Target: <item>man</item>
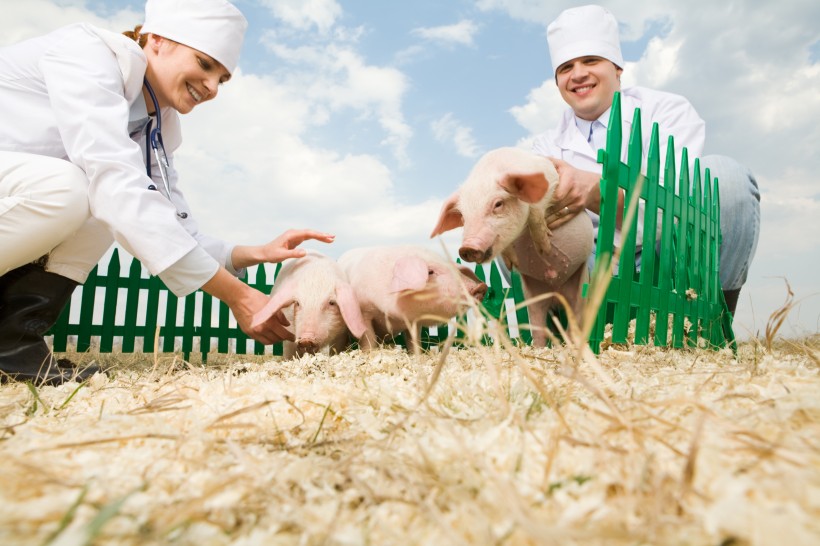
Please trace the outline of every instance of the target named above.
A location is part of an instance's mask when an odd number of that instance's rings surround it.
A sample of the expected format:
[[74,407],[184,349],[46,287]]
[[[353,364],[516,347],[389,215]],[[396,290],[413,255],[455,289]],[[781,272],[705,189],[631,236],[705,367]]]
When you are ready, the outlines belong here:
[[[621,89],[620,79],[624,65],[620,45],[617,19],[608,11],[596,4],[567,9],[548,26],[547,36],[556,84],[563,99],[569,106],[557,128],[538,135],[533,142],[534,152],[553,158],[560,178],[548,220],[552,228],[562,225],[574,215],[586,211],[593,219],[596,239],[601,200],[599,184],[601,167],[597,162],[597,149],[604,147],[611,106],[615,92],[622,92],[623,133],[629,135],[634,108],[641,108],[644,155],[648,153],[652,122],[659,125],[662,158],[666,156],[665,146],[669,135],[673,135],[679,161],[682,148],[687,147],[690,158],[701,157],[701,165],[719,179],[722,241],[720,252],[720,279],[729,311],[734,315],[741,287],[746,280],[750,264],[756,248],[760,228],[759,191],[752,173],[730,158],[722,156],[701,156],[705,139],[705,124],[685,97],[640,87]],[[620,195],[618,206],[620,218],[624,203]]]

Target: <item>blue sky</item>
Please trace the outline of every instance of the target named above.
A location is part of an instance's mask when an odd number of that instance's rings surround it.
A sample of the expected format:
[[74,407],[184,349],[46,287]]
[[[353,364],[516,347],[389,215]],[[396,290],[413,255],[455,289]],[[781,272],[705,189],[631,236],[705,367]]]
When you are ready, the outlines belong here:
[[[481,154],[499,146],[525,145],[534,134],[554,126],[565,106],[554,86],[545,37],[546,26],[561,10],[580,3],[563,1],[505,0],[447,1],[235,0],[251,22],[237,73],[216,99],[183,118],[184,143],[176,158],[184,190],[204,231],[238,243],[263,243],[290,227],[311,227],[337,233],[337,243],[320,249],[335,257],[348,248],[372,244],[415,243],[441,247],[428,239],[442,201],[460,184]],[[820,237],[820,130],[815,121],[820,118],[820,2],[801,0],[780,3],[775,10],[755,0],[718,3],[705,0],[615,0],[602,3],[620,19],[625,61],[624,85],[642,85],[687,95],[707,124],[707,152],[731,155],[752,168],[761,184],[763,228],[758,252],[740,302],[735,330],[741,338],[764,330],[769,315],[786,299],[785,278],[802,301],[784,330],[790,334],[816,333],[820,328]],[[1,0],[0,46],[73,22],[88,21],[119,32],[142,21],[142,0]],[[458,232],[443,240],[453,249]]]

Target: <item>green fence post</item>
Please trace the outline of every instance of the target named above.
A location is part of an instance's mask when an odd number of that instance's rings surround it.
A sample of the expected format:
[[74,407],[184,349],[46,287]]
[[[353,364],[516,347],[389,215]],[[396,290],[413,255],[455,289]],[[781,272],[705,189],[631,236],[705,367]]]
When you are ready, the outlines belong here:
[[162,283],[158,277],[150,276],[148,283],[148,292],[146,306],[146,322],[143,340],[143,352],[152,352],[160,350],[160,345],[155,346],[155,340],[157,335],[160,292],[162,289]]
[[99,281],[99,271],[98,266],[95,266],[83,287],[81,302],[77,343],[77,352],[85,352],[89,350],[91,346],[91,333],[93,321],[94,303],[96,288]]
[[[266,280],[266,272],[263,264],[259,264],[256,268],[255,281],[250,285],[266,294],[270,294],[272,287],[272,283],[268,284]],[[253,346],[253,353],[256,355],[263,355],[265,351],[265,345],[257,341],[254,341]],[[249,270],[248,274],[250,274]]]
[[[620,241],[621,250],[616,276],[619,280],[617,295],[615,301],[615,312],[612,331],[612,339],[614,343],[627,343],[629,326],[632,315],[632,301],[631,297],[635,274],[635,255],[638,214],[634,214],[629,226],[622,225]],[[641,176],[642,154],[642,135],[640,109],[635,109],[628,148],[628,159],[625,185],[622,177],[620,186],[625,189],[624,198],[624,220],[626,215],[626,209],[636,190]]]
[[659,132],[658,123],[653,123],[649,152],[647,160],[647,173],[642,192],[646,199],[643,229],[640,279],[639,286],[638,305],[636,317],[635,342],[644,345],[648,343],[650,321],[653,299],[653,291],[656,280],[656,266],[658,259],[656,252],[656,233],[658,209],[657,198],[660,186],[659,175],[660,171]]
[[213,328],[212,324],[213,302],[213,298],[209,293],[202,292],[202,304],[200,346],[201,356],[203,364],[207,362],[208,353],[209,355]]
[[119,253],[115,250],[109,263],[105,278],[104,286],[103,309],[102,323],[100,329],[100,352],[109,353],[113,351],[114,329],[119,291],[120,269],[120,264]]
[[675,182],[676,178],[674,138],[670,136],[667,142],[667,153],[665,161],[663,191],[663,213],[661,233],[661,243],[659,251],[659,272],[658,279],[659,301],[655,323],[655,344],[659,346],[668,346],[669,321],[670,307],[674,306],[674,301],[669,301],[673,296],[674,279],[672,274],[674,263],[672,259],[675,252],[675,247],[673,243],[673,236],[675,224]]
[[[190,361],[190,356],[193,349],[193,343],[194,339],[197,334],[195,323],[196,298],[198,290],[184,297],[184,310],[182,332],[182,349],[184,361]],[[169,298],[172,296],[169,291]]]
[[46,335],[53,335],[52,348],[53,352],[65,352],[67,348],[67,344],[69,333],[69,324],[71,304],[71,298],[68,303],[61,312],[56,323],[54,325]]
[[142,268],[140,262],[132,257],[129,269],[129,273],[127,281],[125,312],[122,342],[122,353],[133,353],[135,350],[135,344],[137,328],[137,318],[141,293],[140,289]]
[[[599,277],[601,268],[610,266],[609,261],[613,257],[618,196],[620,187],[621,171],[622,126],[620,93],[615,93],[611,109],[605,148],[598,151],[598,162],[602,164],[602,173],[600,183],[601,205],[599,219],[599,228],[596,246],[596,257],[591,280],[590,292],[595,292],[594,284]],[[608,280],[610,284],[605,292],[598,311],[595,322],[590,332],[590,344],[593,351],[597,353],[604,338],[604,332],[610,305],[610,295],[618,288],[619,280],[615,275]]]
[[162,352],[167,353],[171,353],[175,352],[175,339],[177,335],[177,320],[178,298],[163,285],[162,291],[166,293],[166,304],[164,325],[161,329],[162,343]]

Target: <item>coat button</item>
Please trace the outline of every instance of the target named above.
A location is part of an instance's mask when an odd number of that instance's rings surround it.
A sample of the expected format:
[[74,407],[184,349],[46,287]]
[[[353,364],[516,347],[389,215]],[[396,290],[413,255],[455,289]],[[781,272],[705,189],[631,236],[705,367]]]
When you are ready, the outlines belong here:
[[152,191],[157,191],[157,189],[155,185],[152,184],[148,186],[148,189]]
[[186,219],[188,216],[188,214],[184,212],[180,213],[177,215],[182,219]]

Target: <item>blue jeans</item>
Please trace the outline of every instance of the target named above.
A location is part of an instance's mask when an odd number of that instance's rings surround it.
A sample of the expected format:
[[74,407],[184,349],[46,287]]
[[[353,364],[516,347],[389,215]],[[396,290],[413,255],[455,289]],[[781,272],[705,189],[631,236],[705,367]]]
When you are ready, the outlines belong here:
[[712,178],[718,177],[720,203],[722,243],[720,249],[720,268],[719,273],[721,285],[724,290],[739,290],[746,281],[751,262],[757,246],[760,230],[760,194],[757,182],[750,170],[729,157],[716,155],[701,157],[701,169],[709,168]]

